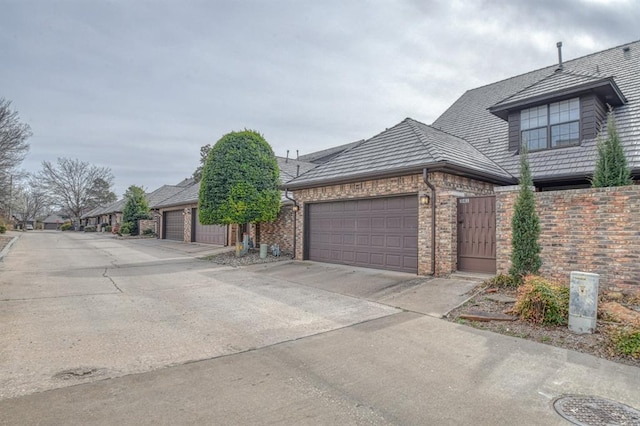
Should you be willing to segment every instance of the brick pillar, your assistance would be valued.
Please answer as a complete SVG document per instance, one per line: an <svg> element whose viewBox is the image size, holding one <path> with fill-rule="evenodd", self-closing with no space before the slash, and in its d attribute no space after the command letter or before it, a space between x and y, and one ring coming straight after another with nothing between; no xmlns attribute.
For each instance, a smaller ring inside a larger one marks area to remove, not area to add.
<svg viewBox="0 0 640 426"><path fill-rule="evenodd" d="M192 209L190 208L185 208L183 212L184 222L184 242L190 243L191 242L192 220Z"/></svg>

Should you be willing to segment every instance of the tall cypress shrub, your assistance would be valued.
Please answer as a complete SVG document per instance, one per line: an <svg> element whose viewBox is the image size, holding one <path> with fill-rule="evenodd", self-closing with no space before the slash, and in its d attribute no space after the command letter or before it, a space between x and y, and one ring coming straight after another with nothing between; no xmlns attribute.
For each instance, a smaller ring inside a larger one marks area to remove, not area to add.
<svg viewBox="0 0 640 426"><path fill-rule="evenodd" d="M522 145L520 156L520 190L514 208L512 220L512 251L511 258L512 264L510 273L516 282L521 283L524 275L538 273L542 263L540 256L541 248L538 241L540 233L540 224L535 208L535 201L533 188L533 182L529 165L526 145Z"/></svg>
<svg viewBox="0 0 640 426"><path fill-rule="evenodd" d="M603 139L599 133L597 150L598 154L594 174L591 182L593 188L606 187L622 186L634 184L627 162L618 133L613 111L611 108L608 113L607 122L607 138Z"/></svg>

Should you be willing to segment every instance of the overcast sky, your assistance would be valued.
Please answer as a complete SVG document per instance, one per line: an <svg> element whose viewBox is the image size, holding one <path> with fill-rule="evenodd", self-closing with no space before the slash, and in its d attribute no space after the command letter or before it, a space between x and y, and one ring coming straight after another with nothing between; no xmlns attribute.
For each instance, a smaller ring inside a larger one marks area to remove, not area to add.
<svg viewBox="0 0 640 426"><path fill-rule="evenodd" d="M115 176L115 191L119 197L132 183L150 190L189 177L199 162L199 148L233 130L254 129L262 133L278 155L306 153L370 137L408 117L430 124L466 90L557 62L556 41L563 41L563 58L569 59L640 39L640 2L635 0L437 1L422 0L368 1L330 0L253 1L29 0L0 0L0 96L9 100L32 129L31 150L22 167L29 171L39 171L41 162L67 156L110 168Z"/></svg>

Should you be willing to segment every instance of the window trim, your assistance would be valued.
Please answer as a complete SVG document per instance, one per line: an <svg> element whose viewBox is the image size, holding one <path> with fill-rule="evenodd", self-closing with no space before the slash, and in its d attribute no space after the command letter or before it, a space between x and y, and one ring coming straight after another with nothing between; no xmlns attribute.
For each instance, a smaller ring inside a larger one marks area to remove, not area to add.
<svg viewBox="0 0 640 426"><path fill-rule="evenodd" d="M582 117L581 102L580 97L572 97L574 98L565 99L531 107L523 109L519 111L520 121L519 138L520 136L520 146L525 143L529 152L535 152L556 149L560 149L570 147L579 146L581 142L581 136L582 130L581 125ZM574 100L578 100L578 119L551 124L551 105ZM577 141L573 143L553 146L552 143L552 128L564 125L568 125L574 123L578 123L578 134ZM522 128L522 113L527 110L531 110L540 107L545 105L546 113L546 124L543 126L534 127L525 129ZM524 132L534 131L534 130L546 129L546 146L542 148L531 149L528 142L525 141L523 136Z"/></svg>

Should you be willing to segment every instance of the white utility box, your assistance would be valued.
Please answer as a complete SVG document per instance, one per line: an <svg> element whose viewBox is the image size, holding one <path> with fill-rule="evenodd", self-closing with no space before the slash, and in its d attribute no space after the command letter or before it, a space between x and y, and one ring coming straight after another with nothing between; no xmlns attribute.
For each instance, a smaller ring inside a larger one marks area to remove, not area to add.
<svg viewBox="0 0 640 426"><path fill-rule="evenodd" d="M568 326L570 331L579 334L593 333L596 328L599 279L599 275L591 273L572 271L570 275L570 292L569 313Z"/></svg>

